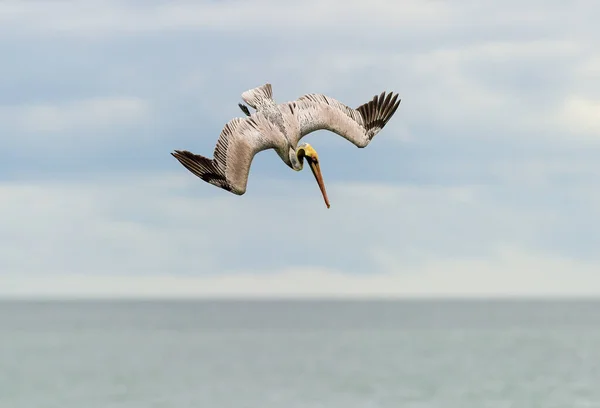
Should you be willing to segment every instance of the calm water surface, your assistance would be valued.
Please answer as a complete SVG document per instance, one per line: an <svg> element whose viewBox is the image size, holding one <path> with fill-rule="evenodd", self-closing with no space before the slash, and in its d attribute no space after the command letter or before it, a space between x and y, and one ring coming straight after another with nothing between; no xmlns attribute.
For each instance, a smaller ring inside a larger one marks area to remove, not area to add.
<svg viewBox="0 0 600 408"><path fill-rule="evenodd" d="M191 407L210 408L329 407L333 408L404 407L483 408L489 407L558 408L600 407L600 301L529 301L295 301L51 302L0 302L0 408L110 408Z"/></svg>

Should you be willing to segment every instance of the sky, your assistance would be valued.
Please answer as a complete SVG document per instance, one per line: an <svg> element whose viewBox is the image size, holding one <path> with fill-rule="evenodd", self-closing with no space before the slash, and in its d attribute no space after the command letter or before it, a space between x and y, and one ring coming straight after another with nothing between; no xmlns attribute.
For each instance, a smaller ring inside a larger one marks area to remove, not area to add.
<svg viewBox="0 0 600 408"><path fill-rule="evenodd" d="M600 296L600 28L596 25L600 4L596 0L454 1L392 0L222 1L94 0L80 2L61 0L0 1L0 297L271 297ZM383 91L399 92L402 102L394 117L364 150L331 133L320 130L302 139L317 149L331 204L327 210L311 172L290 170L272 150L259 153L253 162L246 194L239 197L195 178L168 153L178 148L210 156L224 123L240 115L241 92L271 82L276 102L286 102L312 92L323 93L355 108Z"/></svg>

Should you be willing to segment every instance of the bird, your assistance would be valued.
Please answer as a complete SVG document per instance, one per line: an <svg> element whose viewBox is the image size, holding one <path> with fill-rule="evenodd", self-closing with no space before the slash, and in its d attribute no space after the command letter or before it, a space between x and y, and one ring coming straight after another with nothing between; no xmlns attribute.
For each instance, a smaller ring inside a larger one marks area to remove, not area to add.
<svg viewBox="0 0 600 408"><path fill-rule="evenodd" d="M386 125L398 108L400 101L398 93L384 91L367 102L354 109L331 97L318 93L305 94L293 101L277 104L273 98L272 84L266 83L241 93L241 99L255 111L251 113L246 105L238 104L245 117L235 117L225 124L216 143L212 159L186 150L174 150L171 154L190 172L206 182L237 195L245 195L251 164L255 155L264 150L273 149L287 166L296 171L301 171L306 160L318 184L327 208L331 208L324 183L316 150L308 143L299 143L303 137L317 130L328 130L346 139L359 148L365 148L371 141Z"/></svg>

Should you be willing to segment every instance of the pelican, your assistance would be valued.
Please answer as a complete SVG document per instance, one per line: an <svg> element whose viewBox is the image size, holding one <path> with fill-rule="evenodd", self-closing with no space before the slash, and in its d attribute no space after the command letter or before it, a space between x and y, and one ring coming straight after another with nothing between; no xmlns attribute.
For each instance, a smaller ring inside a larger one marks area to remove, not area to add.
<svg viewBox="0 0 600 408"><path fill-rule="evenodd" d="M401 101L396 94L383 92L354 110L331 97L320 94L306 94L294 101L278 104L273 100L272 85L268 83L242 93L241 97L255 112L251 113L246 105L237 104L247 117L233 118L223 128L218 139L212 159L184 150L175 150L170 154L192 173L204 181L237 195L243 195L246 191L249 172L252 160L257 153L269 149L274 149L286 165L296 171L301 171L306 160L317 182L323 196L326 206L331 208L324 184L317 153L313 147L307 143L298 144L301 138L317 130L329 130L343 137L361 149L366 147L377 133L381 131L396 111Z"/></svg>

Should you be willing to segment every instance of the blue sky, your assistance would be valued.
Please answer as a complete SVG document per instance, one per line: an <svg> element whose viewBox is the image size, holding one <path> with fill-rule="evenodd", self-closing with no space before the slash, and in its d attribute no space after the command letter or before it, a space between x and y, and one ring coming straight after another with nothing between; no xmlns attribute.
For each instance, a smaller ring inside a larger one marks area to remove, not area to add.
<svg viewBox="0 0 600 408"><path fill-rule="evenodd" d="M563 1L315 1L296 3L269 1L32 1L0 1L0 150L4 153L0 165L0 296L277 296L600 295L600 59L599 4L593 0ZM366 149L359 149L334 134L321 131L304 138L318 150L332 207L327 211L310 171L292 172L272 150L258 154L253 163L247 193L241 198L198 180L168 154L175 148L209 155L225 122L241 114L237 106L242 91L270 82L277 102L285 102L311 92L322 92L356 108L384 90L398 92L403 100L393 119Z"/></svg>

